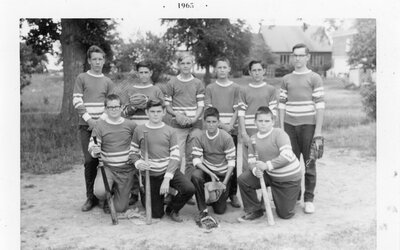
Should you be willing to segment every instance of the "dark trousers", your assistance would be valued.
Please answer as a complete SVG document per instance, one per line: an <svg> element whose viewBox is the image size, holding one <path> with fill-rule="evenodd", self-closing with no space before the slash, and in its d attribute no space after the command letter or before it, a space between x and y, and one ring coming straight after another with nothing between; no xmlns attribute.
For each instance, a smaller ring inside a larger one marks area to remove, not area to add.
<svg viewBox="0 0 400 250"><path fill-rule="evenodd" d="M293 126L289 124L285 123L284 128L285 132L289 135L293 152L300 161L300 154L302 155L305 163L309 159L310 153L310 148L314 135L315 125L303 125ZM316 185L316 168L315 161L311 161L308 167L305 168L305 183L304 202L312 202L314 198L314 192ZM300 190L298 199L302 198L301 197L301 190Z"/></svg>
<svg viewBox="0 0 400 250"><path fill-rule="evenodd" d="M79 131L82 149L84 156L84 173L86 189L86 195L88 199L97 200L97 199L93 193L93 188L97 172L97 167L99 162L97 158L93 158L88 151L88 146L92 131L88 131L89 126L85 125L80 125L79 127Z"/></svg>
<svg viewBox="0 0 400 250"><path fill-rule="evenodd" d="M264 173L264 179L266 186L270 186L277 214L280 218L287 219L291 218L295 213L295 207L298 195L301 189L301 180L281 182L273 181L268 174ZM243 202L244 210L247 213L253 212L263 208L263 202L258 200L257 194L256 190L261 188L260 179L252 174L250 170L247 170L238 177L239 188Z"/></svg>
<svg viewBox="0 0 400 250"><path fill-rule="evenodd" d="M139 172L140 171L136 170L134 172L132 184L130 191L130 195L136 195L136 197L139 193L140 184L139 181Z"/></svg>
<svg viewBox="0 0 400 250"><path fill-rule="evenodd" d="M195 197L196 195L196 200L199 211L202 211L206 209L207 205L205 201L205 197L204 186L205 183L211 181L211 177L206 173L202 170L197 168L193 171L191 178L191 180L196 190ZM227 184L225 192L220 196L219 200L211 204L215 213L218 214L222 214L226 211L227 205L226 201L228 197L229 194L230 184L231 179ZM224 176L219 176L221 181L222 179L223 181Z"/></svg>
<svg viewBox="0 0 400 250"><path fill-rule="evenodd" d="M195 188L188 178L177 169L175 172L174 176L170 181L170 187L172 187L178 191L177 195L173 196L171 202L167 205L175 212L179 212L187 202L191 198L195 192ZM160 195L160 188L165 176L162 175L158 176L150 176L151 201L152 209L152 218L159 218L163 217L164 213L164 195ZM145 175L143 172L142 176L144 187L145 185ZM145 197L142 197L142 204L145 204Z"/></svg>
<svg viewBox="0 0 400 250"><path fill-rule="evenodd" d="M230 197L237 194L237 161L235 161L235 167L232 173L232 175L230 179L229 198ZM238 139L237 135L231 135L233 139L236 150L236 156L237 154L237 137Z"/></svg>

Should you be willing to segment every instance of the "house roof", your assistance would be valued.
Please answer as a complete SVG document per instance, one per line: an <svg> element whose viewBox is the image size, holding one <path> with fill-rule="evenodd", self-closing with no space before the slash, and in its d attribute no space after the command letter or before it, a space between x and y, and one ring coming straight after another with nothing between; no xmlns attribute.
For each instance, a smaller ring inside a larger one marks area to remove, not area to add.
<svg viewBox="0 0 400 250"><path fill-rule="evenodd" d="M310 26L304 31L302 26L261 26L260 31L266 43L270 48L272 52L291 52L294 45L298 43L302 43L306 44L311 52L332 52L332 46L326 38L322 39L316 33L320 26Z"/></svg>

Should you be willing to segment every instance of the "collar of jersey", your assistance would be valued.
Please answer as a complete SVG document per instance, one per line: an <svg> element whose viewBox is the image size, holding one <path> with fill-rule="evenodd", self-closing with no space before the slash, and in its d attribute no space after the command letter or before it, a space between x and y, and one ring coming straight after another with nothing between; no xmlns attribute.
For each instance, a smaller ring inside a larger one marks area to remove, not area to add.
<svg viewBox="0 0 400 250"><path fill-rule="evenodd" d="M165 123L163 122L158 126L154 126L150 125L150 124L148 121L146 124L145 122L145 126L148 128L153 129L158 129L163 127L164 125L165 127Z"/></svg>
<svg viewBox="0 0 400 250"><path fill-rule="evenodd" d="M117 121L112 121L107 117L105 120L107 123L115 125L121 124L123 123L125 119L123 117L119 117L121 118Z"/></svg>
<svg viewBox="0 0 400 250"><path fill-rule="evenodd" d="M293 71L292 73L294 74L301 75L310 73L312 71L309 69L303 72L299 72Z"/></svg>
<svg viewBox="0 0 400 250"><path fill-rule="evenodd" d="M207 129L206 131L206 135L208 139L212 140L216 138L219 134L219 128L217 128L217 131L215 135L211 137L212 136L209 136Z"/></svg>
<svg viewBox="0 0 400 250"><path fill-rule="evenodd" d="M188 82L194 79L193 75L191 75L191 77L187 79L183 79L181 75L179 74L177 77L178 80L184 82Z"/></svg>
<svg viewBox="0 0 400 250"><path fill-rule="evenodd" d="M220 86L223 87L227 87L231 85L232 84L234 83L231 81L226 82L228 83L223 84L219 82L216 80L215 83Z"/></svg>
<svg viewBox="0 0 400 250"><path fill-rule="evenodd" d="M104 77L104 74L103 73L99 75L95 75L89 72L89 69L86 73L90 75L90 76L97 77Z"/></svg>
<svg viewBox="0 0 400 250"><path fill-rule="evenodd" d="M153 86L153 85L149 83L150 84L142 85L133 85L133 87L141 89L148 88L152 86Z"/></svg>
<svg viewBox="0 0 400 250"><path fill-rule="evenodd" d="M273 127L270 131L265 134L259 134L261 133L257 132L257 138L262 139L266 138L267 137L272 133L273 129Z"/></svg>
<svg viewBox="0 0 400 250"><path fill-rule="evenodd" d="M265 82L262 83L258 85L255 85L251 83L250 82L249 86L255 88L259 88L265 86L266 86L267 83Z"/></svg>

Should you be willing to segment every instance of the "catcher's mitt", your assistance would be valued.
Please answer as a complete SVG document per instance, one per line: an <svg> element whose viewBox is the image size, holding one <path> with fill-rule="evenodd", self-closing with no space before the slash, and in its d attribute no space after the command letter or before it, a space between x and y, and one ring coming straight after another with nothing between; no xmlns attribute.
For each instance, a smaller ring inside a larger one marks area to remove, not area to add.
<svg viewBox="0 0 400 250"><path fill-rule="evenodd" d="M307 159L306 166L307 168L311 161L314 161L321 158L323 156L324 148L324 137L320 136L317 136L313 138L310 149L310 157L308 161Z"/></svg>
<svg viewBox="0 0 400 250"><path fill-rule="evenodd" d="M212 181L204 184L205 196L206 204L210 204L215 202L219 200L220 196L221 196L225 189L225 185L222 182Z"/></svg>
<svg viewBox="0 0 400 250"><path fill-rule="evenodd" d="M179 125L183 128L188 128L192 126L191 119L188 117L187 117L185 112L181 113L179 113L174 117L176 118L174 118Z"/></svg>
<svg viewBox="0 0 400 250"><path fill-rule="evenodd" d="M135 108L136 109L146 109L147 103L149 99L146 95L138 93L136 93L129 97L129 104Z"/></svg>

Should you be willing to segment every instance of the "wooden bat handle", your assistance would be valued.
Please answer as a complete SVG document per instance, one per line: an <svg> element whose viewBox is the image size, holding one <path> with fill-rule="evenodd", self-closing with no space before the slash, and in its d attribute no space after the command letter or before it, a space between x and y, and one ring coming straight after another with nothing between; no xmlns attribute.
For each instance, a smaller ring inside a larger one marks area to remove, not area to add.
<svg viewBox="0 0 400 250"><path fill-rule="evenodd" d="M146 194L145 194L146 214L146 224L150 225L152 222L152 215L151 198L150 175L149 170L146 170L145 173L145 190ZM146 162L148 162L148 132L146 131L144 131L144 150L145 148L144 157Z"/></svg>
<svg viewBox="0 0 400 250"><path fill-rule="evenodd" d="M265 183L264 177L262 175L259 179L262 192L263 202L264 200L264 205L266 210L267 220L268 224L271 225L271 226L275 224L271 206ZM254 154L257 161L258 159L258 154L256 150L256 141L254 140L252 140L252 145L254 152Z"/></svg>

